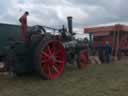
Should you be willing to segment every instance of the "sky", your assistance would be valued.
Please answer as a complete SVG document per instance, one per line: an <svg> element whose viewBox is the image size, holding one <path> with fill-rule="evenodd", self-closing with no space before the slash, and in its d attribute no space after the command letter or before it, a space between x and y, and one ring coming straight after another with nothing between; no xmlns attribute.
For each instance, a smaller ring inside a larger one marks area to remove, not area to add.
<svg viewBox="0 0 128 96"><path fill-rule="evenodd" d="M44 25L57 28L61 27L63 24L67 25L67 16L72 16L73 18L73 26L74 30L82 30L86 27L93 26L109 24L113 24L118 23L128 24L128 0L0 0L0 23L19 24L18 19L25 11L29 11L30 15L28 17L28 23L30 26L37 25Z"/></svg>

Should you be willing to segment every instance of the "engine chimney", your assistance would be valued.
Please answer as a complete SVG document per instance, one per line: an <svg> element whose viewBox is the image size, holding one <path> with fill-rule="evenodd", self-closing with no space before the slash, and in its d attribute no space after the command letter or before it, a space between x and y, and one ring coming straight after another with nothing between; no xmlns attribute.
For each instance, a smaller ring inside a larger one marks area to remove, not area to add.
<svg viewBox="0 0 128 96"><path fill-rule="evenodd" d="M73 28L72 21L72 16L68 16L70 17L67 17L68 23L68 32L71 33L72 36L73 32Z"/></svg>

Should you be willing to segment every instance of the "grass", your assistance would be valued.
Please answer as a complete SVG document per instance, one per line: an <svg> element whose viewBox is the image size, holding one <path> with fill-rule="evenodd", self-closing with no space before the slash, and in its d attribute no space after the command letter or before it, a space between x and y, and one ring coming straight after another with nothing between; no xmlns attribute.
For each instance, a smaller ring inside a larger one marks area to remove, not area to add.
<svg viewBox="0 0 128 96"><path fill-rule="evenodd" d="M102 64L100 65L89 65L88 68L80 71L78 70L74 67L67 67L63 76L56 80L51 81L49 80L43 80L37 76L19 77L12 79L11 79L6 76L0 76L0 96L128 96L128 64Z"/></svg>

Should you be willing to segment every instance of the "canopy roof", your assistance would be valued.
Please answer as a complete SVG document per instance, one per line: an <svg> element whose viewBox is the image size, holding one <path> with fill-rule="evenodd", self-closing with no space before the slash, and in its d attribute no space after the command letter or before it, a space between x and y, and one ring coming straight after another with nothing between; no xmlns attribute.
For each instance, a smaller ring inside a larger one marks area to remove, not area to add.
<svg viewBox="0 0 128 96"><path fill-rule="evenodd" d="M98 33L111 32L123 31L128 32L128 26L126 25L116 24L112 26L106 26L96 27L84 28L84 33L97 33L98 31Z"/></svg>

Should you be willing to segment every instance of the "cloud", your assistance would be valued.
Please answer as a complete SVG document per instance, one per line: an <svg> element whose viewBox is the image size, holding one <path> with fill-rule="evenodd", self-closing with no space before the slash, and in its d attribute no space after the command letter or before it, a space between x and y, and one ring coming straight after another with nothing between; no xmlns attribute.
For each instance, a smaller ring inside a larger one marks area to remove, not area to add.
<svg viewBox="0 0 128 96"><path fill-rule="evenodd" d="M93 26L102 24L123 23L127 23L128 21L128 14L127 9L128 11L128 5L127 7L128 1L126 0L110 0L112 1L104 0L1 0L0 3L0 14L1 12L0 18L0 22L3 22L15 24L19 24L18 19L26 10L30 12L30 16L28 17L28 21L29 25L37 25L35 24L45 25L53 27L61 27L64 23L66 26L67 22L66 17L69 16L73 16L73 25L75 29L82 29L87 26Z"/></svg>

